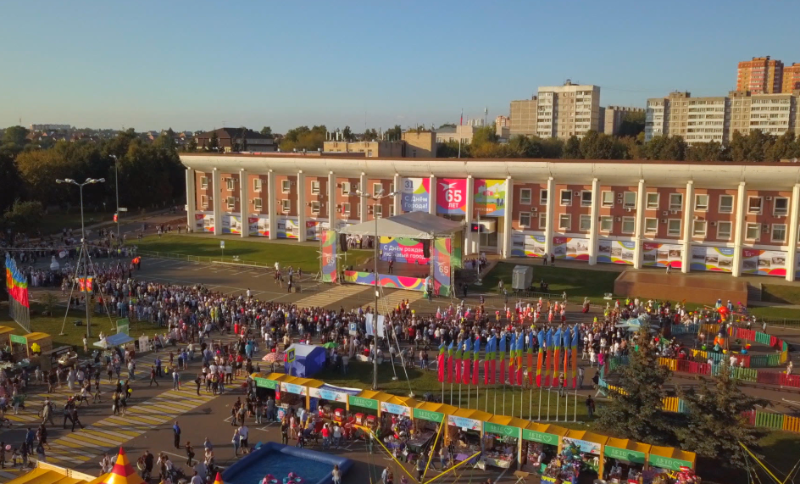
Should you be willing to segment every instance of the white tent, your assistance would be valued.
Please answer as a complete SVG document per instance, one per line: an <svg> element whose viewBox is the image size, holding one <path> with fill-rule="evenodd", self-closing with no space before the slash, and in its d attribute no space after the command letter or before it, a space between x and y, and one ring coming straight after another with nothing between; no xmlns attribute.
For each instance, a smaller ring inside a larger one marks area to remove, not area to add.
<svg viewBox="0 0 800 484"><path fill-rule="evenodd" d="M429 240L439 237L448 237L462 230L463 223L449 220L424 212L412 212L387 218L381 218L377 220L377 232L380 236L398 238L398 237ZM351 235L372 236L376 235L376 226L375 221L369 221L343 228L340 233Z"/></svg>

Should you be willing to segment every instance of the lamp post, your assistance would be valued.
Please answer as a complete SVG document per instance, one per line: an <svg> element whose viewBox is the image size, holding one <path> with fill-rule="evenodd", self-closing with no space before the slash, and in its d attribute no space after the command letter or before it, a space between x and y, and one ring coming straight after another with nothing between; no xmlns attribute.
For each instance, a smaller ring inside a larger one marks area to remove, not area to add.
<svg viewBox="0 0 800 484"><path fill-rule="evenodd" d="M85 224L84 219L83 194L83 190L84 186L94 184L106 182L104 178L97 179L87 178L83 183L79 183L72 179L68 178L64 179L57 179L56 183L60 184L65 183L75 185L79 187L80 199L81 223L81 250L84 254L86 258L84 265L85 272L88 274L88 255L86 251ZM89 297L88 291L85 297L86 317L86 334L87 340L91 337L90 324ZM79 268L80 267L76 266L76 273Z"/></svg>
<svg viewBox="0 0 800 484"><path fill-rule="evenodd" d="M374 293L375 299L374 318L375 338L374 336L375 346L375 351L373 355L373 382L372 389L378 391L378 365L377 361L378 339L377 331L378 319L378 306L380 294L378 286L378 267L379 251L378 218L373 209L373 215L375 230L373 245L374 245ZM356 194L361 198L370 199L374 201L379 201L385 198L394 197L397 192L392 192L387 194L383 194L382 187L377 194L371 195L364 193L356 189Z"/></svg>
<svg viewBox="0 0 800 484"><path fill-rule="evenodd" d="M113 154L109 156L114 159L115 163L115 185L116 207L116 214L117 236L117 245L120 246L121 245L120 232L120 215L119 196L118 173L118 157Z"/></svg>

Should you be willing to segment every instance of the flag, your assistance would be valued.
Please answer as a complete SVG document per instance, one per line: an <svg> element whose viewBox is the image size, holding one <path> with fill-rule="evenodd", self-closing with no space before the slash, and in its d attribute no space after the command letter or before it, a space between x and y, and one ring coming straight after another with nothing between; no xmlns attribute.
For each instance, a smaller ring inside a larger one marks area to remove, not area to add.
<svg viewBox="0 0 800 484"><path fill-rule="evenodd" d="M447 372L447 382L452 384L454 380L453 381L454 365L454 351L453 342L451 341L449 345L447 350L448 354L448 364L447 362L448 367Z"/></svg>
<svg viewBox="0 0 800 484"><path fill-rule="evenodd" d="M461 375L462 365L461 361L463 352L463 343L459 340L456 345L454 357L455 361L455 383L461 383L461 379L462 379Z"/></svg>
<svg viewBox="0 0 800 484"><path fill-rule="evenodd" d="M544 370L544 386L550 386L550 374L551 370L552 350L552 328L547 330L545 342L546 344L546 356Z"/></svg>
<svg viewBox="0 0 800 484"><path fill-rule="evenodd" d="M517 384L520 386L524 386L523 370L523 366L522 357L524 350L524 340L525 336L524 330L519 333L517 340L517 356L516 354L517 362Z"/></svg>
<svg viewBox="0 0 800 484"><path fill-rule="evenodd" d="M480 341L480 336L476 335L473 348L473 366L472 385L479 385L479 363Z"/></svg>
<svg viewBox="0 0 800 484"><path fill-rule="evenodd" d="M572 360L572 376L573 382L572 386L574 390L577 386L577 357L578 347L580 339L580 333L579 328L577 323L574 328L574 332L571 344Z"/></svg>
<svg viewBox="0 0 800 484"><path fill-rule="evenodd" d="M93 292L93 276L83 277L78 278L79 290L81 292Z"/></svg>
<svg viewBox="0 0 800 484"><path fill-rule="evenodd" d="M563 364L564 384L565 388L567 386L568 378L568 365L570 341L571 340L569 330L565 329L563 332L563 343L564 359Z"/></svg>
<svg viewBox="0 0 800 484"><path fill-rule="evenodd" d="M562 331L560 327L554 335L553 340L554 348L553 369L552 386L557 386L558 384L560 364Z"/></svg>
<svg viewBox="0 0 800 484"><path fill-rule="evenodd" d="M495 384L495 371L496 367L495 362L497 343L497 339L495 335L492 335L487 342L487 350L485 366L485 377L487 384Z"/></svg>
<svg viewBox="0 0 800 484"><path fill-rule="evenodd" d="M439 345L438 365L437 364L438 370L438 382L442 384L445 380L445 369L446 365L445 361L445 357L446 349L443 340L440 346Z"/></svg>
<svg viewBox="0 0 800 484"><path fill-rule="evenodd" d="M472 363L471 353L472 351L472 341L468 334L464 341L464 350L462 362L462 380L463 384L469 385L471 381L470 376L470 371Z"/></svg>
<svg viewBox="0 0 800 484"><path fill-rule="evenodd" d="M543 353L545 346L545 334L543 329L539 331L538 337L539 349L537 357L537 361L536 382L537 387L541 388L542 384L542 371L543 357Z"/></svg>
<svg viewBox="0 0 800 484"><path fill-rule="evenodd" d="M501 334L499 341L499 348L498 352L497 359L499 363L499 372L500 370L499 378L500 382L504 384L505 382L505 370L504 366L505 364L506 338L505 334Z"/></svg>
<svg viewBox="0 0 800 484"><path fill-rule="evenodd" d="M10 297L25 307L30 307L27 280L22 272L20 272L16 265L16 262L7 252L5 261L6 271L6 279L7 291Z"/></svg>
<svg viewBox="0 0 800 484"><path fill-rule="evenodd" d="M460 122L459 124L463 126L463 109L462 107L461 113Z"/></svg>
<svg viewBox="0 0 800 484"><path fill-rule="evenodd" d="M536 333L532 330L528 334L528 346L526 352L527 360L528 382L529 386L533 386L534 381L533 364L533 342L536 337Z"/></svg>
<svg viewBox="0 0 800 484"><path fill-rule="evenodd" d="M510 385L514 386L515 382L515 371L514 371L516 356L516 339L512 333L510 337L509 359L508 364L508 376Z"/></svg>
<svg viewBox="0 0 800 484"><path fill-rule="evenodd" d="M113 222L118 222L118 215L116 212L113 216Z"/></svg>

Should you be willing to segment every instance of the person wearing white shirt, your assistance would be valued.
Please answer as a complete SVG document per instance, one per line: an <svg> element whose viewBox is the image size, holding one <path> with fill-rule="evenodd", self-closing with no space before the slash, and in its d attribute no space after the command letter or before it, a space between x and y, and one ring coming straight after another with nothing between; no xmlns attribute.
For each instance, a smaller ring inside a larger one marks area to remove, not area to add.
<svg viewBox="0 0 800 484"><path fill-rule="evenodd" d="M249 430L247 426L243 424L243 425L239 427L239 431L241 442L241 448L245 451L249 450L248 449L248 442Z"/></svg>

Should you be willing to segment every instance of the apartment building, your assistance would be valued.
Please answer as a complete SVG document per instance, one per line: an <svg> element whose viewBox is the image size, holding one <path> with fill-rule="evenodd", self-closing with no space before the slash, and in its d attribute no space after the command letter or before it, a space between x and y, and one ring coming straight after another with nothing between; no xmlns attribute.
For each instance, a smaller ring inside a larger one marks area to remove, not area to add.
<svg viewBox="0 0 800 484"><path fill-rule="evenodd" d="M568 79L563 86L540 87L538 91L537 114L537 135L544 138L553 137L564 139L574 136L582 138L588 130L600 131L600 87L592 85L575 85Z"/></svg>
<svg viewBox="0 0 800 484"><path fill-rule="evenodd" d="M504 139L508 139L511 135L510 133L511 121L510 117L500 115L495 118L495 133L498 138Z"/></svg>
<svg viewBox="0 0 800 484"><path fill-rule="evenodd" d="M554 256L558 259L628 265L634 268L671 268L683 271L712 271L734 275L766 275L795 280L800 271L800 165L792 163L761 164L735 163L645 162L590 160L564 162L560 160L463 160L431 159L419 164L400 158L228 154L180 154L186 168L187 225L193 231L309 241L318 240L322 231L411 211L422 211L468 224L480 218L481 234L465 231L462 243L465 256L479 252L496 253L505 258ZM399 195L375 201L357 196L357 192L395 193Z"/></svg>
<svg viewBox="0 0 800 484"><path fill-rule="evenodd" d="M379 140L373 141L342 141L335 140L331 141L325 141L323 145L323 152L328 153L363 153L363 156L370 158L375 157L400 157L404 156L404 141L398 141Z"/></svg>
<svg viewBox="0 0 800 484"><path fill-rule="evenodd" d="M792 93L793 91L800 90L800 63L794 63L790 66L783 67L783 80L781 92L784 93Z"/></svg>
<svg viewBox="0 0 800 484"><path fill-rule="evenodd" d="M647 99L645 123L645 140L648 141L654 137L661 136L668 136L668 126L669 104L666 98Z"/></svg>
<svg viewBox="0 0 800 484"><path fill-rule="evenodd" d="M537 97L533 96L530 100L521 100L511 101L510 106L510 136L520 135L529 136L533 136L537 135Z"/></svg>
<svg viewBox="0 0 800 484"><path fill-rule="evenodd" d="M755 94L763 94L780 93L783 86L784 65L782 61L771 59L769 55L765 57L755 57L748 61L743 61L738 64L737 77L737 91L748 91Z"/></svg>
<svg viewBox="0 0 800 484"><path fill-rule="evenodd" d="M600 132L610 135L617 135L626 116L633 113L645 113L645 109L633 107L609 106L600 108L600 117L601 123L600 128Z"/></svg>

